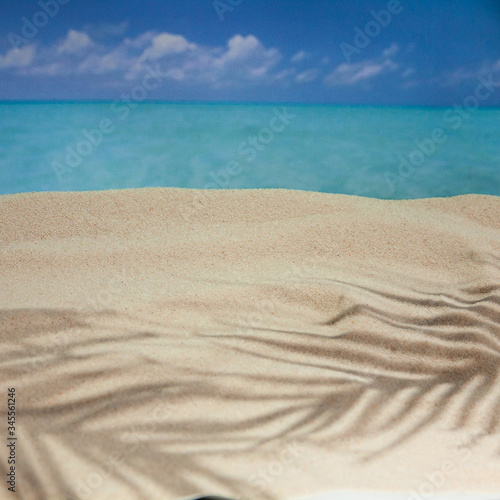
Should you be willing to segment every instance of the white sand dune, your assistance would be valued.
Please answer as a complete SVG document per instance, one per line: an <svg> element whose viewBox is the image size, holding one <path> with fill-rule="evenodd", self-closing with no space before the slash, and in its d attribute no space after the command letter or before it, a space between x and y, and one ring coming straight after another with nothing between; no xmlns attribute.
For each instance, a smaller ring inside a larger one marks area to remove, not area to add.
<svg viewBox="0 0 500 500"><path fill-rule="evenodd" d="M470 195L439 199L385 201L338 195L281 190L223 190L142 189L83 193L33 193L0 197L0 325L0 376L4 389L15 386L17 398L18 478L19 499L173 499L208 493L243 499L291 499L341 491L391 492L413 500L450 493L500 494L500 197Z"/></svg>

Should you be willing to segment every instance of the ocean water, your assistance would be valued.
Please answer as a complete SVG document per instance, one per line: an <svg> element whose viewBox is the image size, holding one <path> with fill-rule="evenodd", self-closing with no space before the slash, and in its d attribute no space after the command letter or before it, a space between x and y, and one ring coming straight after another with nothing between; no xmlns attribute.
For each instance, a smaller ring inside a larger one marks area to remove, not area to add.
<svg viewBox="0 0 500 500"><path fill-rule="evenodd" d="M188 104L103 102L98 103L0 103L0 194L36 191L96 190L155 186L197 188L287 188L395 199L448 196L469 193L500 195L500 109L468 110L448 109L268 105Z"/></svg>

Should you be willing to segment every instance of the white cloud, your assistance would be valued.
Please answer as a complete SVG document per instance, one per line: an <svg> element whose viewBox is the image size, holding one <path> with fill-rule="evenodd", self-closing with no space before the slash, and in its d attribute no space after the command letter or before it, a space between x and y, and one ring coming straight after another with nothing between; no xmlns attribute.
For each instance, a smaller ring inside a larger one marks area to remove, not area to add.
<svg viewBox="0 0 500 500"><path fill-rule="evenodd" d="M257 38L252 35L245 37L238 35L234 35L228 42L226 51L219 57L214 60L215 67L224 68L228 68L248 64L257 68L259 75L263 73L270 67L277 63L281 57L279 53L276 49L266 49Z"/></svg>
<svg viewBox="0 0 500 500"><path fill-rule="evenodd" d="M297 83L309 83L313 81L318 77L319 73L320 72L316 69L309 69L296 75L295 79Z"/></svg>
<svg viewBox="0 0 500 500"><path fill-rule="evenodd" d="M94 44L90 38L86 33L70 29L66 37L59 45L57 50L59 54L76 54L92 47Z"/></svg>
<svg viewBox="0 0 500 500"><path fill-rule="evenodd" d="M174 68L166 72L167 76L172 79L176 81L181 81L185 80L186 76L186 75L185 71L179 68Z"/></svg>
<svg viewBox="0 0 500 500"><path fill-rule="evenodd" d="M361 82L370 80L377 76L381 75L388 72L396 70L399 66L389 58L400 50L394 43L387 49L383 51L380 57L359 62L360 63L342 63L326 76L324 81L327 85L336 86L347 86L357 84Z"/></svg>
<svg viewBox="0 0 500 500"><path fill-rule="evenodd" d="M402 72L401 77L406 79L416 73L414 68L407 68L406 70Z"/></svg>
<svg viewBox="0 0 500 500"><path fill-rule="evenodd" d="M339 66L325 78L325 83L335 86L351 85L366 80L370 79L387 71L395 69L389 62L377 63L368 61L354 64L343 63Z"/></svg>
<svg viewBox="0 0 500 500"><path fill-rule="evenodd" d="M293 76L296 72L297 71L293 68L289 69L286 69L281 71L275 75L274 75L273 79L276 81L288 81L289 77Z"/></svg>
<svg viewBox="0 0 500 500"><path fill-rule="evenodd" d="M466 66L459 67L451 71L446 71L429 81L432 83L437 84L443 87L455 87L477 81L480 76L493 75L497 78L500 77L500 59L496 61L484 61L480 64L473 64Z"/></svg>
<svg viewBox="0 0 500 500"><path fill-rule="evenodd" d="M462 85L465 81L473 79L476 75L475 71L470 69L462 68L458 68L451 72L447 72L443 75L437 78L440 84L444 86L453 86Z"/></svg>
<svg viewBox="0 0 500 500"><path fill-rule="evenodd" d="M394 43L391 46L383 51L382 55L384 58L388 58L392 57L398 53L399 53L400 49L399 45Z"/></svg>
<svg viewBox="0 0 500 500"><path fill-rule="evenodd" d="M35 52L35 45L11 50L0 57L0 69L11 67L24 76L34 75L57 76L86 75L108 75L109 84L115 86L140 79L152 66L161 68L162 73L174 81L206 84L214 88L251 85L266 81L274 81L277 66L281 58L281 53L275 48L266 47L253 35L242 36L238 34L230 38L225 46L204 46L198 45L177 34L153 31L147 31L134 38L127 37L115 42L97 42L84 31L70 30L65 37L52 45L38 47ZM300 79L304 81L314 76L306 72Z"/></svg>
<svg viewBox="0 0 500 500"><path fill-rule="evenodd" d="M240 35L236 35L228 41L228 50L218 61L221 65L226 63L226 62L238 60L245 60L247 59L260 48L260 43L257 38L251 35L244 37Z"/></svg>
<svg viewBox="0 0 500 500"><path fill-rule="evenodd" d="M148 31L134 38L125 38L122 44L126 47L137 49L143 49L152 43L152 40L159 34L154 31Z"/></svg>
<svg viewBox="0 0 500 500"><path fill-rule="evenodd" d="M126 53L121 46L116 48L115 50L101 54L91 54L78 64L75 69L75 73L83 74L87 73L96 74L105 74L114 72L119 70L126 71L129 65L129 60Z"/></svg>
<svg viewBox="0 0 500 500"><path fill-rule="evenodd" d="M196 45L187 41L183 36L166 33L160 33L152 39L151 45L145 49L139 60L144 61L151 60L155 61L171 54L178 54L186 51L195 49Z"/></svg>
<svg viewBox="0 0 500 500"><path fill-rule="evenodd" d="M20 68L28 66L33 62L35 55L36 50L34 45L27 45L21 48L14 48L9 50L4 56L0 55L0 69L15 68Z"/></svg>
<svg viewBox="0 0 500 500"><path fill-rule="evenodd" d="M242 85L263 80L269 76L269 72L281 58L281 54L276 49L264 47L258 39L251 35L246 36L236 35L230 39L225 47L206 47L188 43L178 44L179 52L173 52L155 60L165 66L165 71L169 78L178 81L190 81L200 83L207 83L216 89L236 84ZM125 77L130 80L137 78L147 70L145 57L141 56L131 66ZM156 35L145 50L143 54L149 53L150 48L155 46ZM186 49L181 52L182 47Z"/></svg>
<svg viewBox="0 0 500 500"><path fill-rule="evenodd" d="M281 53L275 48L266 49L258 39L252 35L245 36L235 35L228 42L226 49L221 51L220 49L198 51L191 60L187 62L187 70L198 80L216 82L219 87L221 82L225 85L231 82L250 83L264 79L268 76L270 71L281 60Z"/></svg>
<svg viewBox="0 0 500 500"><path fill-rule="evenodd" d="M292 56L291 61L293 63L298 63L308 58L309 56L309 54L303 50L301 50Z"/></svg>

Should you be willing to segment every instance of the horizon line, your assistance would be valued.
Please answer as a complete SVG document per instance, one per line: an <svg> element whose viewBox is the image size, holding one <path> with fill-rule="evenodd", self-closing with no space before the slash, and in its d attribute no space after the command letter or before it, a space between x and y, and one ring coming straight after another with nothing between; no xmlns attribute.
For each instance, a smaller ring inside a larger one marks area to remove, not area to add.
<svg viewBox="0 0 500 500"><path fill-rule="evenodd" d="M388 104L342 103L320 102L273 101L229 101L179 100L157 99L147 99L135 104L168 104L191 105L228 105L283 106L327 107L388 108L414 108L437 109L449 108L457 104L440 105L418 104ZM103 104L121 102L121 99L0 99L0 105L9 104ZM500 109L500 105L484 105L475 109Z"/></svg>

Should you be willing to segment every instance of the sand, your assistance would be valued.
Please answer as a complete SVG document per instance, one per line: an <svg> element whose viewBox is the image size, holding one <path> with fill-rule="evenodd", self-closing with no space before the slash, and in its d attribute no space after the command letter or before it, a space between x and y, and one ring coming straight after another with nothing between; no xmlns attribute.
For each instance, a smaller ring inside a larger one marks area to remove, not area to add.
<svg viewBox="0 0 500 500"><path fill-rule="evenodd" d="M142 189L75 193L37 193L0 196L0 297L1 311L0 375L4 397L2 412L5 420L8 387L16 389L17 490L22 499L173 499L211 493L243 499L291 499L336 492L391 492L413 500L452 492L500 494L500 197L474 195L406 201L386 201L340 195L282 190L226 190ZM0 487L0 498L14 498L5 484ZM2 478L6 472L6 459L1 458Z"/></svg>

